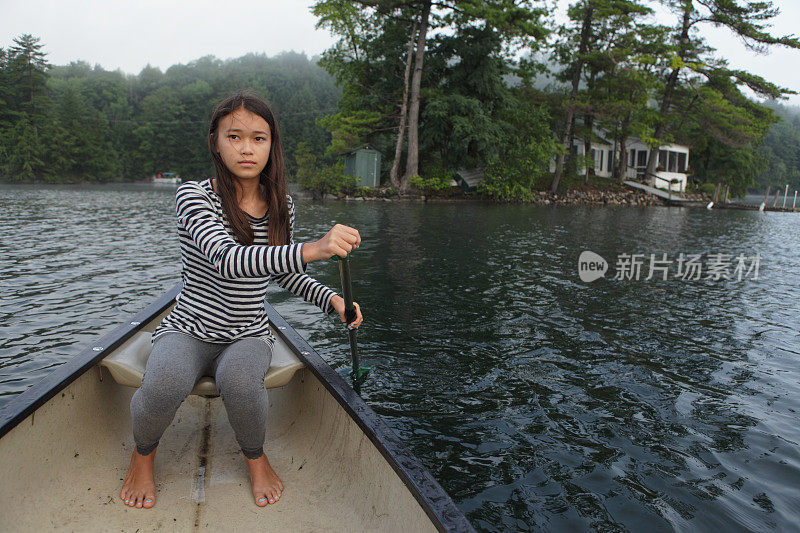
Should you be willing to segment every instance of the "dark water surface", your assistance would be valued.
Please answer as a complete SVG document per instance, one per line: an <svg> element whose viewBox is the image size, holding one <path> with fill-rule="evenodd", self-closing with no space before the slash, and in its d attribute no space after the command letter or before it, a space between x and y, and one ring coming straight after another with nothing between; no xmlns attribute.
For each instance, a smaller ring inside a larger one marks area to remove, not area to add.
<svg viewBox="0 0 800 533"><path fill-rule="evenodd" d="M339 202L313 203L298 199L296 241L318 240L336 221L359 228L364 244L352 258L354 291L366 318L358 336L363 358L374 369L363 396L411 448L481 531L546 530L716 531L796 529L800 512L800 368L800 215L679 208L600 208ZM171 191L131 186L87 187L3 187L0 195L0 406L174 284L180 274ZM616 259L625 253L666 253L673 262L681 254L760 254L758 280L644 280L613 280ZM341 374L348 370L346 334L335 320L278 287L272 287L269 300ZM582 250L597 252L611 264L605 278L586 284L578 278L577 259ZM310 274L338 291L338 274L334 261L310 264Z"/></svg>

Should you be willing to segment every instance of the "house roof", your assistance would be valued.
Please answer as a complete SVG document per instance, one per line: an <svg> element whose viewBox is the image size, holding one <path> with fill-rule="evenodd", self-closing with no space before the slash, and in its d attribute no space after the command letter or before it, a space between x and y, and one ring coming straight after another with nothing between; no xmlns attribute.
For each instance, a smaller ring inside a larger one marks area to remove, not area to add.
<svg viewBox="0 0 800 533"><path fill-rule="evenodd" d="M483 169L476 168L474 169L460 169L456 171L458 175L469 187L473 187L485 179L485 173Z"/></svg>
<svg viewBox="0 0 800 533"><path fill-rule="evenodd" d="M364 146L348 151L344 153L346 155L354 153L360 150L368 150L377 152L382 155L384 154L381 151L374 148L368 144L365 144Z"/></svg>

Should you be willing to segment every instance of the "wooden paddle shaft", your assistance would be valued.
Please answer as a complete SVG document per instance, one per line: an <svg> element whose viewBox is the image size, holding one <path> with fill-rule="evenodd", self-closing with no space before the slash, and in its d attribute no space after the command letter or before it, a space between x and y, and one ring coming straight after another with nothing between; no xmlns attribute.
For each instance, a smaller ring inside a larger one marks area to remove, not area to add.
<svg viewBox="0 0 800 533"><path fill-rule="evenodd" d="M353 300L350 271L349 255L343 259L340 258L339 265L343 296L345 303L345 320L347 325L353 322L357 316ZM354 373L358 373L360 366L356 340L356 329L348 329L349 336L353 369Z"/></svg>

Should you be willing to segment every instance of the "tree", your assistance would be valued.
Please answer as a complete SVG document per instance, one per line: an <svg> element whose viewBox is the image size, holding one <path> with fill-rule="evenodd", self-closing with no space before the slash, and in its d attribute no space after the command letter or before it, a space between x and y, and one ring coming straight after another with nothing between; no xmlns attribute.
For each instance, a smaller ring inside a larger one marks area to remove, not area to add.
<svg viewBox="0 0 800 533"><path fill-rule="evenodd" d="M663 89L660 99L658 120L650 138L651 151L648 161L647 176L653 175L657 164L659 148L668 131L671 115L676 111L673 105L676 92L681 85L695 83L694 78L698 76L708 78L723 76L728 78L737 86L746 86L758 95L773 98L779 98L792 92L768 82L761 78L744 71L730 69L724 61L715 60L711 55L712 51L697 34L698 26L705 23L731 30L750 50L761 51L776 45L800 49L800 41L791 36L775 37L767 31L770 20L778 15L779 11L770 0L753 1L747 0L662 0L677 18L673 33Z"/></svg>
<svg viewBox="0 0 800 533"><path fill-rule="evenodd" d="M427 90L427 103L422 117L425 125L425 151L432 166L452 169L484 166L491 156L496 155L503 141L515 142L504 137L505 120L513 114L504 112L512 103L512 96L504 78L510 69L502 55L502 36L492 27L482 26L463 26L452 35L442 35L437 40L436 46L429 53L432 57L429 67L431 78L439 80Z"/></svg>
<svg viewBox="0 0 800 533"><path fill-rule="evenodd" d="M7 62L7 66L11 79L11 87L16 89L10 102L10 106L16 106L20 113L25 113L29 117L35 130L38 121L46 114L50 103L46 93L47 72L49 65L45 58L46 54L42 50L43 46L39 38L35 38L28 33L14 39L15 45L10 48Z"/></svg>
<svg viewBox="0 0 800 533"><path fill-rule="evenodd" d="M766 166L756 177L755 185L761 189L771 186L782 186L788 183L790 187L796 190L800 189L800 110L796 107L788 107L780 104L775 101L769 101L764 104L772 109L779 121L772 126L759 147L759 151L766 162Z"/></svg>
<svg viewBox="0 0 800 533"><path fill-rule="evenodd" d="M497 200L504 201L530 200L532 196L531 190L537 185L537 181L547 172L548 165L556 148L556 142L552 137L547 110L543 104L537 91L526 82L510 91L508 104L499 113L501 127L499 149L497 153L490 157L487 169L487 179L482 182L479 187L482 192Z"/></svg>
<svg viewBox="0 0 800 533"><path fill-rule="evenodd" d="M43 153L43 148L35 128L25 114L4 136L3 145L7 146L6 157L2 165L2 172L11 182L33 181L42 175L46 164L39 155Z"/></svg>
<svg viewBox="0 0 800 533"><path fill-rule="evenodd" d="M654 58L663 50L662 40L667 28L645 22L642 17L651 14L650 10L634 2L625 3L619 2L606 10L607 16L603 18L597 42L586 60L590 78L587 87L588 106L601 130L605 132L615 147L612 159L612 179L623 181L627 176L627 141L634 136L641 136L641 131L652 122L653 111L647 104L657 86L657 62Z"/></svg>
<svg viewBox="0 0 800 533"><path fill-rule="evenodd" d="M214 105L232 90L253 87L269 99L278 118L288 162L294 162L292 155L300 140L306 140L315 151L321 153L329 142L330 135L316 124L317 119L335 109L340 93L329 75L303 54L285 53L272 58L254 54L226 61L207 56L183 65L174 65L165 72L148 66L138 75L127 76L119 71L111 71L79 61L62 66L47 66L45 78L38 75L43 68L38 39L21 36L15 52L0 49L0 178L5 180L58 181L140 179L156 171L175 170L187 178L207 176L213 172L206 148L208 119ZM26 65L36 67L32 73ZM43 87L36 84L43 79Z"/></svg>
<svg viewBox="0 0 800 533"><path fill-rule="evenodd" d="M404 131L409 136L405 171L398 181L400 190L405 189L411 176L419 172L421 145L424 141L421 125L428 89L436 89L425 85L425 66L429 61L428 56L436 51L441 36L453 31L474 27L482 27L500 34L503 54L508 54L511 48L543 38L545 31L540 21L543 11L534 8L531 1L495 0L476 2L469 0L446 0L434 2L430 0L352 0L325 0L316 3L311 10L320 18L319 24L341 37L336 45L325 53L323 65L343 84L343 102L339 105L348 112L367 109L381 114L380 129L372 133L380 134L390 128L398 134L393 151L398 154ZM374 90L376 85L387 88L376 97ZM406 96L408 100L406 129L404 117ZM376 62L390 68L374 70ZM408 70L411 79L403 74ZM388 121L395 126L384 126ZM438 80L431 76L432 84Z"/></svg>
<svg viewBox="0 0 800 533"><path fill-rule="evenodd" d="M595 10L592 0L585 0L580 4L571 8L571 19L578 15L581 19L579 43L576 56L569 67L571 82L571 88L567 105L562 142L563 149L557 155L555 171L551 185L551 192L557 192L564 167L565 157L572 153L572 149L574 134L574 127L575 105L577 98L584 64L589 42Z"/></svg>
<svg viewBox="0 0 800 533"><path fill-rule="evenodd" d="M560 40L555 49L556 57L565 68L560 74L560 80L569 81L569 94L564 105L565 111L561 139L562 149L556 159L556 166L550 188L553 193L557 191L565 169L572 169L576 113L581 112L586 116L584 134L587 154L593 135L594 118L598 116L614 138L620 140L619 149L624 152L624 140L630 132L637 110L645 104L650 83L646 65L654 37L652 27L642 20L653 11L636 0L581 0L569 7L568 14L573 24L562 26L559 32ZM618 158L623 168L615 167L615 175L624 174L624 158ZM581 91L582 81L586 89Z"/></svg>
<svg viewBox="0 0 800 533"><path fill-rule="evenodd" d="M757 149L771 127L778 120L772 110L749 99L738 89L735 82L723 73L717 73L700 85L680 88L675 95L675 106L684 112L672 118L670 129L679 132L677 139L692 144L692 168L696 179L706 182L714 182L726 185L735 196L743 195L755 182L755 177L765 168L766 160Z"/></svg>

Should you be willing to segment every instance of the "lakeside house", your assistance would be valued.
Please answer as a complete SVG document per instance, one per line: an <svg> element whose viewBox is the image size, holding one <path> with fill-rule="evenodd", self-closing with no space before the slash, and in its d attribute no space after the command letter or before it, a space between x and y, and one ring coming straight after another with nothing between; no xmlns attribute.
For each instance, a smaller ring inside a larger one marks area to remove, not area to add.
<svg viewBox="0 0 800 533"><path fill-rule="evenodd" d="M685 192L687 181L687 173L689 162L689 146L677 144L665 144L659 147L659 159L655 174L649 177L645 176L650 147L639 138L631 137L626 142L627 161L626 178L640 181L657 188L679 192ZM594 174L599 177L611 178L613 165L616 161L615 154L618 150L615 143L606 139L602 134L597 133L591 144L591 157L594 163ZM574 157L578 158L577 168L579 173L585 173L583 159L585 147L583 139L576 136L573 141L572 152ZM550 163L550 171L555 172L555 158Z"/></svg>

